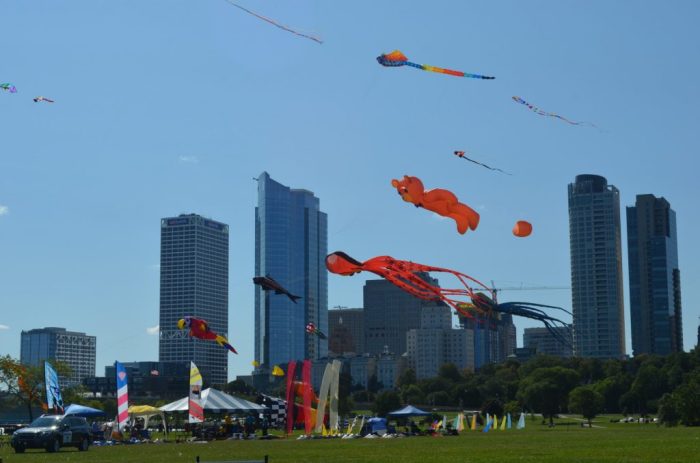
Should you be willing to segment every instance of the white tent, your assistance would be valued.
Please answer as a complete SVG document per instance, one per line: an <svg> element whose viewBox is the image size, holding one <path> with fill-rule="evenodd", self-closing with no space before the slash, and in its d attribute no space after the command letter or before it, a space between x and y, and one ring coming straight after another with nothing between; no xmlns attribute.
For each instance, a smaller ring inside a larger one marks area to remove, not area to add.
<svg viewBox="0 0 700 463"><path fill-rule="evenodd" d="M202 404L205 411L215 412L261 412L267 409L265 407L254 403L225 393L211 388L207 388L201 392ZM189 396L160 407L160 410L164 412L172 412L187 411Z"/></svg>

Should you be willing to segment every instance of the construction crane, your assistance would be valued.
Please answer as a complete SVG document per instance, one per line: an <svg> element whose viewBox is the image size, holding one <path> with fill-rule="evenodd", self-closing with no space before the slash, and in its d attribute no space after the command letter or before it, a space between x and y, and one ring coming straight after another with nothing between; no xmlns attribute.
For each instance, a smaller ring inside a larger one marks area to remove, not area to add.
<svg viewBox="0 0 700 463"><path fill-rule="evenodd" d="M497 296L498 292L503 291L509 291L514 290L527 291L534 290L532 291L545 290L570 290L571 288L567 286L531 286L527 287L522 284L520 286L496 288L495 282L491 279L491 290L493 294L495 303L497 300Z"/></svg>

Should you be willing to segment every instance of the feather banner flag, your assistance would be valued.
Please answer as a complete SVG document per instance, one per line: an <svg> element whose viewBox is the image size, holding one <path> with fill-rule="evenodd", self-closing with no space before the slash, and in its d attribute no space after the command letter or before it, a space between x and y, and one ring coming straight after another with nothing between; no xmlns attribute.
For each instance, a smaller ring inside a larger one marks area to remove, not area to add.
<svg viewBox="0 0 700 463"><path fill-rule="evenodd" d="M200 423L204 422L204 412L202 404L201 394L203 382L203 378L195 364L191 361L190 370L189 393L188 407L189 423Z"/></svg>
<svg viewBox="0 0 700 463"><path fill-rule="evenodd" d="M48 361L44 361L44 365L45 381L47 409L59 414L63 414L64 410L64 405L59 386L58 376L54 368L50 365Z"/></svg>

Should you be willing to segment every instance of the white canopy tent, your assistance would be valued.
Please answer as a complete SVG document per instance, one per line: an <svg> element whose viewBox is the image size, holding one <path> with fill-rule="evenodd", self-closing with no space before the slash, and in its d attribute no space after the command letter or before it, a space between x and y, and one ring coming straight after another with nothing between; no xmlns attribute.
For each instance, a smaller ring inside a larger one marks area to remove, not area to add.
<svg viewBox="0 0 700 463"><path fill-rule="evenodd" d="M223 412L262 412L266 410L266 407L259 405L241 398L230 395L212 388L207 388L201 392L202 404L204 410L216 413ZM189 397L185 397L181 399L160 407L160 410L164 412L179 412L188 410L188 403Z"/></svg>

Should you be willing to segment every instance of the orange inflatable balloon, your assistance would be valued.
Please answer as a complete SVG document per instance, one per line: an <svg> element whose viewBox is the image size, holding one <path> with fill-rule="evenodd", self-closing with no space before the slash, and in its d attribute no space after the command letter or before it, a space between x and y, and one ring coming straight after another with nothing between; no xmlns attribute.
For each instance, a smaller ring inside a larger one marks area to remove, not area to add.
<svg viewBox="0 0 700 463"><path fill-rule="evenodd" d="M525 221L518 221L513 228L512 233L517 237L525 237L529 236L532 232L532 226L529 222Z"/></svg>
<svg viewBox="0 0 700 463"><path fill-rule="evenodd" d="M450 191L443 189L436 189L425 191L424 187L420 179L416 177L404 176L403 180L392 179L391 185L398 190L397 191L404 201L412 203L417 207L422 207L443 216L451 218L456 221L458 232L463 235L468 229L475 230L479 223L480 217L478 213L466 205L459 202L456 196Z"/></svg>

